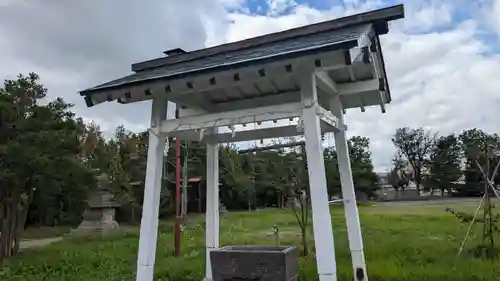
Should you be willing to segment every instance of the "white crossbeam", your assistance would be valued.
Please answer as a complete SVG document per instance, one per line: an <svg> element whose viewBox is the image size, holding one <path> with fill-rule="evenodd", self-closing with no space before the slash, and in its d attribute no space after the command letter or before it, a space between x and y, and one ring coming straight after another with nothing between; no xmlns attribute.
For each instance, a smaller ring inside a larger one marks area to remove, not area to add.
<svg viewBox="0 0 500 281"><path fill-rule="evenodd" d="M333 127L334 128L339 128L341 131L342 129L339 125L339 121L337 117L332 114L331 112L320 106L317 106L317 115L319 115L320 119L320 120Z"/></svg>
<svg viewBox="0 0 500 281"><path fill-rule="evenodd" d="M230 111L228 112L213 113L195 116L186 117L173 120L166 120L161 122L159 130L159 134L167 134L171 132L175 132L191 130L196 130L216 127L227 126L257 122L262 122L267 121L298 117L301 116L302 107L300 102L294 102L280 105L266 106L248 109Z"/></svg>
<svg viewBox="0 0 500 281"><path fill-rule="evenodd" d="M257 107L275 105L279 104L296 102L300 102L300 92L287 92L273 95L259 97L255 97L250 99L244 99L227 102L220 103L210 106L210 112L222 112L253 107Z"/></svg>
<svg viewBox="0 0 500 281"><path fill-rule="evenodd" d="M337 96L338 92L336 85L336 84L328 75L325 71L316 71L315 74L317 79L316 80L316 84L318 88L327 93L333 96Z"/></svg>
<svg viewBox="0 0 500 281"><path fill-rule="evenodd" d="M221 143L234 142L239 142L255 140L276 138L281 137L288 137L299 136L303 134L302 129L298 129L297 125L288 125L284 126L261 128L251 130L237 131L233 136L233 132L221 133L215 135L209 134L204 134L200 139L200 132L188 131L173 133L172 136L194 141L213 142ZM321 122L321 127L322 133L328 133L337 131L338 130L325 122Z"/></svg>
<svg viewBox="0 0 500 281"><path fill-rule="evenodd" d="M379 80L377 79L368 79L370 80L365 80L352 83L347 83L337 84L337 89L340 95L348 95L362 93L362 92L377 91L379 90Z"/></svg>
<svg viewBox="0 0 500 281"><path fill-rule="evenodd" d="M226 112L204 114L179 118L172 120L165 120L161 122L159 128L153 128L152 130L160 134L164 134L175 135L179 132L191 132L191 135L184 135L190 138L204 138L203 133L198 133L198 136L193 136L193 132L210 128L260 122L293 118L302 116L302 106L300 102L295 102L279 105L266 106L249 109L237 110ZM332 127L333 130L342 130L343 126L339 126L338 118L324 108L318 105L314 105L316 113L324 123ZM255 130L237 132L234 135L230 132L231 138L237 139L232 141L241 141L262 138L260 137L251 137L251 134L255 134ZM259 134L268 135L272 135L269 137L279 137L289 133L279 131L273 132L270 131ZM241 139L236 138L236 134L241 135ZM222 137L227 139L227 136Z"/></svg>

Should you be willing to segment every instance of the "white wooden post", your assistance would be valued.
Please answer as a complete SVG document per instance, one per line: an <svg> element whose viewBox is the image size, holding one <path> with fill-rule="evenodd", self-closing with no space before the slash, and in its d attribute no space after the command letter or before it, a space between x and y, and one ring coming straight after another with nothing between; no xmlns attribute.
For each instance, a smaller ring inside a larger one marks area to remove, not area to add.
<svg viewBox="0 0 500 281"><path fill-rule="evenodd" d="M358 281L368 281L366 269L366 264L364 254L361 229L354 187L347 140L345 131L339 131L334 133L335 145L338 161L342 193L344 201L345 216L347 227L348 237L355 280ZM341 124L344 124L343 118L342 107L339 96L331 100L331 112L338 117Z"/></svg>
<svg viewBox="0 0 500 281"><path fill-rule="evenodd" d="M149 136L149 140L145 186L140 233L137 267L136 281L153 281L154 269L157 241L158 223L160 197L163 166L163 159L164 149L167 142L166 136L157 135L150 131ZM167 107L168 102L165 97L155 97L152 102L151 123L151 129L159 126L162 120L166 119Z"/></svg>
<svg viewBox="0 0 500 281"><path fill-rule="evenodd" d="M312 210L313 225L319 281L336 281L336 265L333 232L329 207L327 185L325 172L323 150L321 140L321 135L320 120L315 108L318 104L315 77L312 72L306 72L302 78L300 83L302 104L303 105L302 118L304 127L305 143L306 150Z"/></svg>
<svg viewBox="0 0 500 281"><path fill-rule="evenodd" d="M212 274L210 256L210 251L219 247L219 154L217 142L207 143L207 155L206 186L206 225L205 229L206 233L206 272L205 281L212 281Z"/></svg>

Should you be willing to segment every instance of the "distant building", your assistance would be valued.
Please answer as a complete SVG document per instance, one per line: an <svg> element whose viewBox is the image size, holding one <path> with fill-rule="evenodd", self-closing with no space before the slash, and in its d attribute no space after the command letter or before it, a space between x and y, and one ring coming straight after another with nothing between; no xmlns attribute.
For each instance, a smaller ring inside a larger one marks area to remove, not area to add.
<svg viewBox="0 0 500 281"><path fill-rule="evenodd" d="M390 185L390 173L388 172L384 172L380 173L376 173L378 177L379 181L379 185L382 187L388 185Z"/></svg>

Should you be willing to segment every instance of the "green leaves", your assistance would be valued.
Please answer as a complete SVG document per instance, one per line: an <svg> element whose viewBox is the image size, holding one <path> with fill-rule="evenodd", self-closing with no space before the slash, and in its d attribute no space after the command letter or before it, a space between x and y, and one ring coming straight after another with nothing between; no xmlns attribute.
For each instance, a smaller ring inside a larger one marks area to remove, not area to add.
<svg viewBox="0 0 500 281"><path fill-rule="evenodd" d="M445 188L451 194L451 184L459 179L461 172L460 166L461 162L461 147L457 137L452 134L451 135L439 137L431 150L429 162L429 172L428 183L441 190L443 195Z"/></svg>
<svg viewBox="0 0 500 281"><path fill-rule="evenodd" d="M420 192L420 186L423 179L422 174L424 168L428 160L429 154L434 144L436 136L427 131L422 128L415 129L404 127L396 130L396 132L392 138L392 141L400 153L404 155L412 169L413 175L417 190Z"/></svg>
<svg viewBox="0 0 500 281"><path fill-rule="evenodd" d="M397 156L393 161L394 171L398 172L400 176L409 176L405 171L411 168L411 173L418 189L423 182L425 190L438 189L442 191L447 190L450 194L454 188L460 196L476 196L480 194L483 177L482 173L477 166L478 162L486 172L487 170L486 164L489 157L495 165L500 158L495 154L500 149L500 136L496 133L490 134L476 128L464 131L459 135L452 134L439 137L421 128L413 129L405 127L397 129L392 140L398 151ZM456 184L463 174L465 184ZM500 173L494 180L496 184L500 184ZM491 175L494 166L493 164L489 171Z"/></svg>
<svg viewBox="0 0 500 281"><path fill-rule="evenodd" d="M80 149L80 140L82 136L81 122L74 119L74 114L69 111L72 105L59 98L44 105L39 105L39 100L45 97L47 91L38 81L39 77L32 73L27 76L19 75L18 79L5 81L4 86L0 91L0 160L0 205L5 209L18 210L1 219L3 227L0 231L9 239L0 242L0 252L8 255L14 253L17 249L17 245L13 250L7 249L12 242L7 240L16 241L25 221L54 224L54 220L60 220L63 213L72 213L72 217L79 217L85 198L85 190L93 184L90 170L81 165L78 156Z"/></svg>

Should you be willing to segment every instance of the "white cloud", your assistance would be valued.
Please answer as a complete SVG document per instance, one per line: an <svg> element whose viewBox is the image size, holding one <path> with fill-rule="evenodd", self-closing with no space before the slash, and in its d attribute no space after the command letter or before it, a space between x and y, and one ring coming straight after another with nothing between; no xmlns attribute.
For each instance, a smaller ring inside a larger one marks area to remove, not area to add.
<svg viewBox="0 0 500 281"><path fill-rule="evenodd" d="M464 129L476 127L491 131L499 131L500 127L496 121L496 112L500 104L500 79L496 78L500 70L500 59L488 49L488 45L477 37L480 32L477 21L467 20L452 24L453 1L407 1L406 19L392 23L390 33L382 38L393 101L388 107L386 114L381 114L380 109L376 107L368 109L366 113L355 110L349 110L346 118L349 124L349 135L362 135L370 137L374 160L377 170L382 171L389 167L394 149L390 139L396 128L405 126L425 128L443 133L458 132ZM325 20L357 12L369 10L380 6L380 2L364 2L353 6L347 11L338 6L325 11L320 11L305 5L297 5L290 14L272 17L259 15L252 15L236 12L229 15L233 22L229 25L226 37L218 41L234 41L254 36ZM431 31L437 27L441 27L439 31Z"/></svg>
<svg viewBox="0 0 500 281"><path fill-rule="evenodd" d="M232 42L252 37L284 30L317 22L324 21L361 12L368 11L381 6L382 1L371 1L363 2L357 6L349 6L345 9L340 5L332 6L330 10L321 11L304 4L298 4L294 1L286 0L269 0L270 10L268 15L255 14L239 11L235 11L228 14L231 22L228 26L227 34L223 37L214 38L209 36L207 40L219 44L226 42ZM288 13L282 15L278 15L280 11L290 9Z"/></svg>
<svg viewBox="0 0 500 281"><path fill-rule="evenodd" d="M72 1L71 5L55 0L44 1L43 5L33 1L27 6L15 1L0 1L0 78L14 77L18 72L34 71L40 74L52 96L63 96L68 100L77 104L75 111L89 120L96 120L108 133L112 133L116 125L123 124L130 129L139 130L146 126L149 120L149 103L145 102L132 106L105 104L88 109L76 92L86 87L128 73L131 62L157 57L167 48L182 47L188 50L233 41L360 12L379 8L385 4L381 1L344 1L346 9L340 5L333 6L328 10L318 10L306 5L284 0L269 1L271 10L261 15L250 15L242 0L204 0L154 1L147 5L133 1ZM392 23L390 33L382 38L393 102L382 115L378 107L370 108L364 113L351 109L346 116L350 135L370 136L375 166L379 170L384 170L390 163L394 150L390 137L396 128L404 126L417 127L421 126L444 133L475 127L491 131L499 131L496 112L500 106L500 55L480 36L483 21L473 9L467 12L474 18L454 24L453 12L460 8L463 13L470 1L460 0L427 1L407 0L406 5L406 19ZM482 6L487 12L490 26L500 34L500 0L496 0L487 6Z"/></svg>
<svg viewBox="0 0 500 281"><path fill-rule="evenodd" d="M134 0L111 0L107 1L85 0L64 1L54 0L41 1L4 1L0 7L0 75L0 79L13 78L18 73L37 72L45 85L49 90L49 98L63 96L65 100L76 104L74 109L77 115L107 123L123 124L127 127L136 128L149 122L149 102L139 103L133 107L110 103L87 109L83 100L77 92L93 85L130 73L130 64L135 62L162 56L163 50L178 47L190 50L204 47L207 36L205 30L209 22L213 37L225 34L224 24L227 14L220 0L192 0L174 1L150 0L147 5Z"/></svg>
<svg viewBox="0 0 500 281"><path fill-rule="evenodd" d="M280 14L293 7L298 4L293 0L267 0L269 9L268 10L268 15L273 16L279 15Z"/></svg>
<svg viewBox="0 0 500 281"><path fill-rule="evenodd" d="M374 124L378 113L353 114L349 119L356 134L371 136L375 162L380 168L389 165L390 156L389 152L394 150L389 138L396 128L405 126L414 127L422 127L445 134L475 127L490 131L499 131L500 127L496 120L497 110L500 105L500 80L495 78L500 71L500 58L496 55L488 54L486 45L476 37L477 27L472 21L467 21L448 30L437 33L411 35L395 32L383 38L383 46L386 47L385 55L391 86L393 102L388 108L388 114L378 117L379 121Z"/></svg>
<svg viewBox="0 0 500 281"><path fill-rule="evenodd" d="M454 3L449 1L427 0L426 1L422 0L423 1L409 1L407 5L406 4L406 9L412 17L412 19L405 22L405 26L411 31L427 31L432 29L438 27L452 23L452 18L456 2Z"/></svg>

